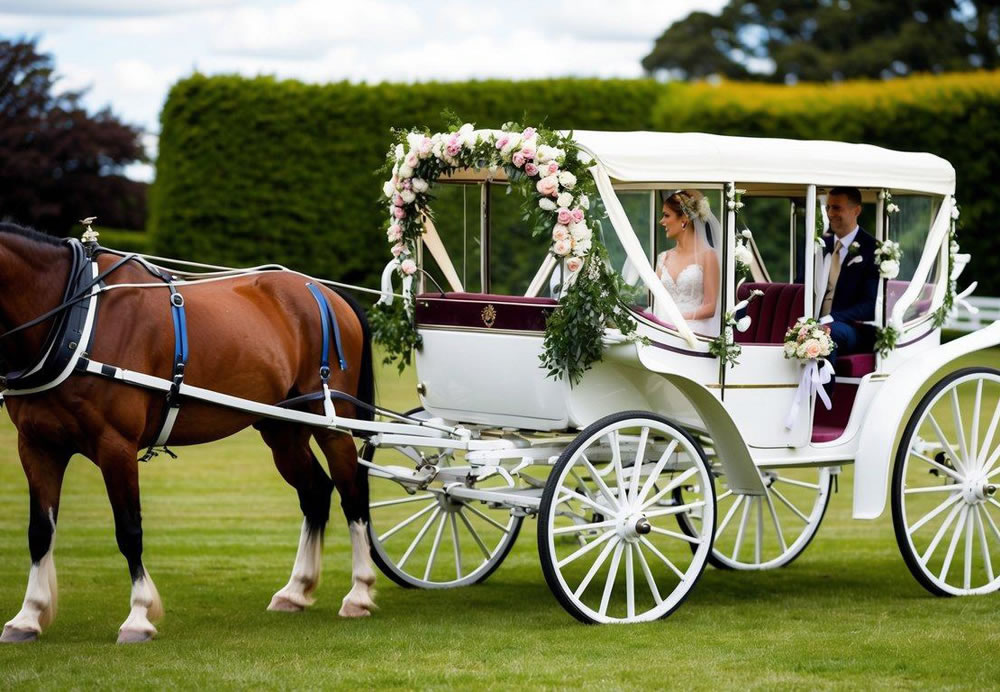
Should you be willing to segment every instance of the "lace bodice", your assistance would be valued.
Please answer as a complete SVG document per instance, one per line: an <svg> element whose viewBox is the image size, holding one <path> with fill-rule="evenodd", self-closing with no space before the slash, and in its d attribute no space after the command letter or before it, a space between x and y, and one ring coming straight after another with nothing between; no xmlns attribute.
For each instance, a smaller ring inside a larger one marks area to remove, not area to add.
<svg viewBox="0 0 1000 692"><path fill-rule="evenodd" d="M665 253L660 257L659 268L662 283L682 313L692 312L702 305L704 298L704 271L700 264L694 263L688 265L681 270L675 282L665 264Z"/></svg>

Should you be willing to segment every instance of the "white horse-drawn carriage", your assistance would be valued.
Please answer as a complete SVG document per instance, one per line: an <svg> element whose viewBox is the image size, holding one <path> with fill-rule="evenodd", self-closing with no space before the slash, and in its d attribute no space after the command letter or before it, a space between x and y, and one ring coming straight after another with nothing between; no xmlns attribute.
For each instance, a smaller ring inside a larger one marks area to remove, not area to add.
<svg viewBox="0 0 1000 692"><path fill-rule="evenodd" d="M586 622L637 622L666 616L685 599L707 564L736 569L769 569L786 565L802 553L818 529L840 467L854 462L854 518L876 519L890 498L897 539L907 565L922 585L937 595L992 593L1000 585L998 511L1000 373L984 367L967 368L933 381L934 373L959 357L1000 343L1000 325L940 345L940 323L956 299L954 279L968 260L953 244L955 173L949 162L929 154L895 152L867 145L739 138L695 134L578 132L573 135L600 195L588 213L597 211L609 265L637 288L630 308L640 339L606 329L603 356L578 382L549 377L539 363L547 317L560 305L553 296L566 272L566 261L522 230L510 209L505 168L453 167L434 190L444 210L423 219L424 235L413 261L425 271L405 281L422 345L416 356L421 428L372 436L380 450L370 464L372 553L382 570L400 585L443 589L483 581L507 556L526 517L536 520L539 555L547 582L569 613ZM859 188L864 199L862 223L879 241L894 240L904 250L895 279L880 279L874 327L896 338L870 352L839 357L831 409L816 401L816 390L798 359L784 357L784 333L802 316L818 316L824 259L816 236L822 226L822 198L834 185ZM665 239L658 225L662 192L696 188L721 221L719 306L714 333L692 333L653 268ZM752 317L733 338L742 350L734 365L713 354L713 346L733 334L734 308Z"/></svg>

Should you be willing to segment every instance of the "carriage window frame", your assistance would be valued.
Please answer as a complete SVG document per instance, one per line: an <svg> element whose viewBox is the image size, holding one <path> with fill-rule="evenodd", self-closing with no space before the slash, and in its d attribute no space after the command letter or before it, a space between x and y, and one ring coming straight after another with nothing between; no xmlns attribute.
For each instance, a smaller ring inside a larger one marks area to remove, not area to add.
<svg viewBox="0 0 1000 692"><path fill-rule="evenodd" d="M933 318L936 302L939 306L937 298L942 288L942 282L947 280L945 275L948 264L948 252L950 244L950 234L946 232L940 245L935 251L938 256L924 283L932 286L930 306L927 311L904 321L902 325L904 331L920 325ZM918 196L930 198L930 206L927 230L924 236L919 256L913 258L918 264L923 255L928 249L928 239L935 220L947 195L918 190L897 188L886 188L897 202L897 197ZM880 212L878 241L884 240L888 235L885 223L889 221L888 229L892 228L892 215L886 211L884 203L879 199ZM880 294L882 298L880 313L880 325L887 324L889 317L889 312L884 296L889 282L880 278ZM912 283L912 275L908 281Z"/></svg>

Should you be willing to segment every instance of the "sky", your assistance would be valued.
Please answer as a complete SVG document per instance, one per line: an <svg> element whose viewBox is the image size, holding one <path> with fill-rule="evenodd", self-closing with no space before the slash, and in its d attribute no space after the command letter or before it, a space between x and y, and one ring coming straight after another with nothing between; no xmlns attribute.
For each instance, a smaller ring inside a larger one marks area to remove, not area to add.
<svg viewBox="0 0 1000 692"><path fill-rule="evenodd" d="M40 51L52 55L60 78L57 90L89 88L84 102L92 111L109 105L118 118L145 129L147 150L155 156L159 114L171 84L195 71L210 74L272 75L315 83L347 80L356 83L447 81L487 78L600 77L636 77L642 74L640 62L666 27L696 10L718 13L728 0L505 0L491 3L417 0L148 0L0 0L0 38L37 37ZM152 166L138 165L129 168L130 177L152 179Z"/></svg>

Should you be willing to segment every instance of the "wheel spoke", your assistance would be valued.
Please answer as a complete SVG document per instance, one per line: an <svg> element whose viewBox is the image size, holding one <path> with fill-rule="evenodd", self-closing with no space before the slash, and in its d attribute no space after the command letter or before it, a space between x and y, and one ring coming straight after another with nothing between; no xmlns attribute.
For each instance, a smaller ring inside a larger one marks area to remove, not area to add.
<svg viewBox="0 0 1000 692"><path fill-rule="evenodd" d="M697 467L692 467L684 472L679 476L671 480L671 482L650 499L644 502L639 509L641 511L653 505L669 492L671 492L698 471Z"/></svg>
<svg viewBox="0 0 1000 692"><path fill-rule="evenodd" d="M717 502L720 502L725 499L734 494L734 491L731 489L726 491L722 494L717 497Z"/></svg>
<svg viewBox="0 0 1000 692"><path fill-rule="evenodd" d="M805 488L818 491L821 489L820 485L780 476L776 476L776 482L780 482Z"/></svg>
<svg viewBox="0 0 1000 692"><path fill-rule="evenodd" d="M601 514L610 514L614 512L614 509L601 504L575 491L561 488L563 495L555 500L554 506L558 506L570 499L575 499L588 506Z"/></svg>
<svg viewBox="0 0 1000 692"><path fill-rule="evenodd" d="M782 553L786 552L788 548L787 547L773 501L768 492L765 496L773 523L775 527L776 533Z"/></svg>
<svg viewBox="0 0 1000 692"><path fill-rule="evenodd" d="M614 474L620 498L620 504L624 505L626 501L625 494L624 470L622 464L620 442L620 436L617 430L612 430L609 436Z"/></svg>
<svg viewBox="0 0 1000 692"><path fill-rule="evenodd" d="M607 531L599 537L583 546L568 556L557 562L557 567L561 568L589 552L600 545L604 542L616 535L616 531Z"/></svg>
<svg viewBox="0 0 1000 692"><path fill-rule="evenodd" d="M939 528L925 552L920 558L921 565L926 566L930 558L933 554L948 528L954 520L963 505L956 503Z"/></svg>
<svg viewBox="0 0 1000 692"><path fill-rule="evenodd" d="M909 454L925 462L936 469L950 477L957 482L960 483L964 482L964 478L958 474L955 470L951 469L924 455L911 449Z"/></svg>
<svg viewBox="0 0 1000 692"><path fill-rule="evenodd" d="M792 503L779 491L772 485L770 490L778 499L804 522L808 524L810 519Z"/></svg>
<svg viewBox="0 0 1000 692"><path fill-rule="evenodd" d="M987 520L998 542L1000 542L1000 530L990 514L986 507L982 507L981 509Z"/></svg>
<svg viewBox="0 0 1000 692"><path fill-rule="evenodd" d="M456 517L456 513L450 513L450 519L452 536L457 579L462 579L462 562L459 538L458 525Z"/></svg>
<svg viewBox="0 0 1000 692"><path fill-rule="evenodd" d="M574 597L579 599L591 582L593 578L604 563L612 550L616 548L620 540L616 537L609 541L598 556L574 593Z"/></svg>
<svg viewBox="0 0 1000 692"><path fill-rule="evenodd" d="M738 495L737 498L716 530L717 537L723 533L729 522L736 512L740 505L747 497L746 495Z"/></svg>
<svg viewBox="0 0 1000 692"><path fill-rule="evenodd" d="M618 522L615 520L607 520L605 521L588 523L584 524L576 524L569 526L559 527L552 530L552 535L561 535L569 533L578 533L591 530L615 526Z"/></svg>
<svg viewBox="0 0 1000 692"><path fill-rule="evenodd" d="M479 547L485 558L484 562L491 557L490 551L482 540L480 536L464 513L460 510L458 513L460 517L476 543Z"/></svg>
<svg viewBox="0 0 1000 692"><path fill-rule="evenodd" d="M969 454L970 452L969 465L970 468L976 468L978 463L978 447L979 441L978 437L979 431L980 413L982 400L983 380L978 378L977 383L973 412L973 419L971 431L971 439L969 445Z"/></svg>
<svg viewBox="0 0 1000 692"><path fill-rule="evenodd" d="M965 475L966 471L962 459L955 452L951 444L946 438L932 413L928 411L927 416L940 443L961 473Z"/></svg>
<svg viewBox="0 0 1000 692"><path fill-rule="evenodd" d="M957 502L961 499L961 495L957 492L945 500L929 513L923 517L912 526L908 528L907 534L912 535L928 522L953 504Z"/></svg>
<svg viewBox="0 0 1000 692"><path fill-rule="evenodd" d="M657 606L662 603L662 599L660 595L651 571L640 546L636 545L635 550L637 556L651 594Z"/></svg>
<svg viewBox="0 0 1000 692"><path fill-rule="evenodd" d="M994 411L984 439L978 453L977 461L979 462L981 468L986 468L984 461L989 453L997 427L1000 422L1000 402L994 409Z"/></svg>
<svg viewBox="0 0 1000 692"><path fill-rule="evenodd" d="M668 460L678 445L678 441L674 438L667 446L643 485L635 505L638 506L643 504L647 495L654 485L656 480L659 476Z"/></svg>
<svg viewBox="0 0 1000 692"><path fill-rule="evenodd" d="M685 578L683 573L661 552L644 536L640 536L640 542L648 548L655 555L662 561L682 580Z"/></svg>
<svg viewBox="0 0 1000 692"><path fill-rule="evenodd" d="M601 493L605 496L609 503L609 507L613 509L620 509L620 504L603 479L585 455L581 455L581 459Z"/></svg>
<svg viewBox="0 0 1000 692"><path fill-rule="evenodd" d="M475 507L470 505L465 505L466 508L505 534L509 534L509 529L482 512Z"/></svg>
<svg viewBox="0 0 1000 692"><path fill-rule="evenodd" d="M972 550L973 544L973 534L974 522L972 516L967 516L966 527L964 564L963 583L966 590L971 589Z"/></svg>
<svg viewBox="0 0 1000 692"><path fill-rule="evenodd" d="M909 488L903 490L905 495L918 494L938 493L942 492L957 493L961 490L958 485L942 485L940 486L932 486Z"/></svg>
<svg viewBox="0 0 1000 692"><path fill-rule="evenodd" d="M427 562L423 579L428 582L434 561L442 538L444 528L447 522L447 513L442 513L438 525Z"/></svg>
<svg viewBox="0 0 1000 692"><path fill-rule="evenodd" d="M639 486L638 484L645 453L645 449L648 439L649 427L642 427L637 447L637 451L633 465L629 486L627 500L628 504L632 505L636 504L636 498Z"/></svg>
<svg viewBox="0 0 1000 692"><path fill-rule="evenodd" d="M951 565L952 559L967 518L968 512L968 505L963 506L955 529L952 536L939 576L939 580L946 581L946 577Z"/></svg>
<svg viewBox="0 0 1000 692"><path fill-rule="evenodd" d="M763 499L759 496L754 499L757 506L756 519L756 539L754 551L755 563L759 565L762 561L763 527Z"/></svg>
<svg viewBox="0 0 1000 692"><path fill-rule="evenodd" d="M963 467L970 468L969 457L965 431L961 413L958 395L958 385L951 388L951 405L956 434L958 436L960 449L962 456Z"/></svg>
<svg viewBox="0 0 1000 692"><path fill-rule="evenodd" d="M434 502L396 525L385 533L378 537L379 542L383 543L390 537L413 522L420 517L436 508L440 509L440 505Z"/></svg>
<svg viewBox="0 0 1000 692"><path fill-rule="evenodd" d="M605 617L607 610L611 595L617 575L624 546L621 541L615 547L611 563L606 580L599 609L599 614Z"/></svg>
<svg viewBox="0 0 1000 692"><path fill-rule="evenodd" d="M984 566L988 575L988 583L992 583L995 579L992 564L989 547L982 515L986 510L976 505L976 512L977 530L980 540L983 556Z"/></svg>
<svg viewBox="0 0 1000 692"><path fill-rule="evenodd" d="M674 532L669 530L660 528L652 525L650 528L652 532L687 542L696 545L700 545L703 541L699 538L686 535L686 534Z"/></svg>
<svg viewBox="0 0 1000 692"><path fill-rule="evenodd" d="M398 563L397 566L401 569L403 568L417 546L423 538L430 526L441 511L441 507L437 506L428 519L424 524Z"/></svg>
<svg viewBox="0 0 1000 692"><path fill-rule="evenodd" d="M750 508L752 504L752 497L748 496L746 502L745 502L731 559L735 561L738 560L738 556L742 543L745 530L748 519Z"/></svg>
<svg viewBox="0 0 1000 692"><path fill-rule="evenodd" d="M404 498L374 502L369 505L370 509L374 509L378 508L428 500L432 500L436 497L432 494L424 494L422 495L408 496Z"/></svg>
<svg viewBox="0 0 1000 692"><path fill-rule="evenodd" d="M686 512L692 509L696 509L705 506L705 500L700 500L683 505L679 505L646 511L642 514L648 518L677 514Z"/></svg>
<svg viewBox="0 0 1000 692"><path fill-rule="evenodd" d="M627 618L631 619L635 617L635 592L633 558L634 545L627 543L627 551L625 555L626 583L626 612Z"/></svg>

